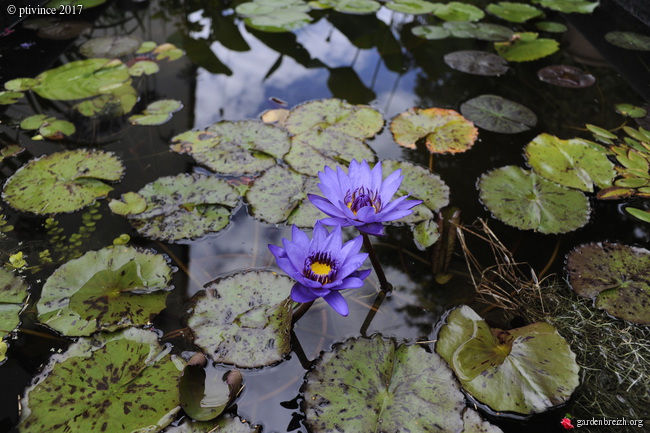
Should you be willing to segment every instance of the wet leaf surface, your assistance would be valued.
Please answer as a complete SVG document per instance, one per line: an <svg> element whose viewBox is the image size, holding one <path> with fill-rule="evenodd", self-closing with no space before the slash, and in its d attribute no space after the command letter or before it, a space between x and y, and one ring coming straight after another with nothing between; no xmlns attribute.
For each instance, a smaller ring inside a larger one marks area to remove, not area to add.
<svg viewBox="0 0 650 433"><path fill-rule="evenodd" d="M385 4L387 8L397 12L408 14L427 14L432 12L436 8L435 4L427 1L421 0L392 0Z"/></svg>
<svg viewBox="0 0 650 433"><path fill-rule="evenodd" d="M90 39L82 44L79 48L81 54L88 58L116 58L135 53L142 44L142 40L136 36L130 35L124 36L108 36Z"/></svg>
<svg viewBox="0 0 650 433"><path fill-rule="evenodd" d="M164 348L158 344L156 332L131 328L126 331L108 334L100 333L91 338L82 338L71 345L65 353L53 355L34 383L26 389L22 402L23 412L19 428L21 432L30 433L50 432L59 433L74 431L84 432L116 431L114 427L119 426L119 431L139 431L158 432L171 423L180 409L177 388L181 370Z"/></svg>
<svg viewBox="0 0 650 433"><path fill-rule="evenodd" d="M456 51L445 55L444 60L447 65L456 70L476 75L491 76L499 76L507 72L509 69L507 62L501 57L495 54L484 51L466 50L464 51Z"/></svg>
<svg viewBox="0 0 650 433"><path fill-rule="evenodd" d="M525 154L529 164L535 172L550 180L567 187L579 189L583 191L593 192L593 185L604 188L612 185L612 181L616 174L613 164L608 158L606 149L593 142L577 138L567 140L563 140L549 134L544 133L539 135L525 147Z"/></svg>
<svg viewBox="0 0 650 433"><path fill-rule="evenodd" d="M489 131L501 133L517 133L529 130L537 124L537 117L533 111L523 105L496 95L480 95L461 104L460 110L463 115L472 121L478 126Z"/></svg>
<svg viewBox="0 0 650 433"><path fill-rule="evenodd" d="M443 27L449 31L454 37L458 38L475 39L489 41L508 41L513 37L514 33L512 30L504 26L491 23L476 23L464 21L451 21L443 23Z"/></svg>
<svg viewBox="0 0 650 433"><path fill-rule="evenodd" d="M445 21L480 21L485 15L483 11L474 5L455 1L452 1L447 3L435 3L435 7L433 14L437 17Z"/></svg>
<svg viewBox="0 0 650 433"><path fill-rule="evenodd" d="M589 14L593 12L595 8L599 5L599 1L579 0L532 0L532 2L538 4L543 7L553 10L565 13L580 13Z"/></svg>
<svg viewBox="0 0 650 433"><path fill-rule="evenodd" d="M223 230L229 223L232 210L237 206L239 195L236 190L224 180L215 177L198 174L181 174L174 176L166 176L148 184L137 193L147 201L147 206L144 212L129 216L129 221L141 235L154 239L173 241L196 238Z"/></svg>
<svg viewBox="0 0 650 433"><path fill-rule="evenodd" d="M481 200L496 218L509 225L526 230L535 230L545 234L560 233L566 233L577 229L588 223L590 210L588 199L579 191L566 188L545 179L532 172L527 171L515 166L507 166L496 169L481 176L478 184Z"/></svg>
<svg viewBox="0 0 650 433"><path fill-rule="evenodd" d="M510 22L519 23L523 23L533 18L543 15L542 11L529 4L512 2L501 2L497 3L492 3L487 6L486 10L490 13L500 18Z"/></svg>
<svg viewBox="0 0 650 433"><path fill-rule="evenodd" d="M494 46L497 53L505 59L512 62L523 62L536 60L550 55L559 50L559 43L553 39L543 38L538 38L538 33L528 32L514 34L516 37L506 42L495 42Z"/></svg>
<svg viewBox="0 0 650 433"><path fill-rule="evenodd" d="M581 245L568 254L565 269L568 274L569 283L575 292L584 297L596 299L595 306L605 310L612 315L634 323L645 324L650 323L650 252L646 249L617 243L599 242Z"/></svg>
<svg viewBox="0 0 650 433"><path fill-rule="evenodd" d="M37 307L39 320L62 334L72 336L87 336L98 331L113 331L130 326L147 324L164 308L167 295L172 288L169 284L172 271L166 261L164 256L126 246L115 246L96 251L91 251L62 265L45 282Z"/></svg>
<svg viewBox="0 0 650 433"><path fill-rule="evenodd" d="M463 306L451 312L440 330L435 351L446 360L460 381L464 389L481 402L486 404L496 411L509 411L526 414L543 412L552 407L566 402L579 384L579 367L569 345L551 324L540 322L507 331L495 328L491 329L484 320L469 307Z"/></svg>
<svg viewBox="0 0 650 433"><path fill-rule="evenodd" d="M8 270L0 268L0 336L0 340L6 336L18 326L20 322L19 315L25 305L28 293L28 286L21 277L15 276Z"/></svg>
<svg viewBox="0 0 650 433"><path fill-rule="evenodd" d="M271 365L280 362L290 351L290 337L292 304L289 295L294 282L288 277L269 271L251 271L232 275L207 284L205 290L198 294L195 305L188 319L188 324L196 337L194 342L215 362L235 365L244 368L251 368Z"/></svg>
<svg viewBox="0 0 650 433"><path fill-rule="evenodd" d="M425 109L413 108L396 116L389 125L395 141L401 146L415 150L417 141L424 139L428 150L432 153L453 153L464 152L471 148L478 137L478 131L474 126L472 122L453 110L438 108L431 108Z"/></svg>
<svg viewBox="0 0 650 433"><path fill-rule="evenodd" d="M260 433L260 428L250 426L250 424L240 418L225 414L214 421L207 421L203 422L197 421L192 421L187 418L180 422L178 426L172 426L166 429L164 433L213 433L217 432L222 433Z"/></svg>
<svg viewBox="0 0 650 433"><path fill-rule="evenodd" d="M55 153L30 161L13 175L5 184L3 192L3 199L16 209L39 214L49 214L75 211L93 203L97 199L106 196L113 188L103 181L118 181L122 176L124 168L118 158L111 153L91 150L74 150Z"/></svg>
<svg viewBox="0 0 650 433"><path fill-rule="evenodd" d="M537 74L541 81L562 87L575 88L583 88L591 86L596 82L595 77L579 68L566 65L550 65L539 70Z"/></svg>
<svg viewBox="0 0 650 433"><path fill-rule="evenodd" d="M290 0L282 2L271 0L254 0L254 1L239 4L234 10L241 16L246 17L244 21L246 25L255 29L267 32L290 32L305 26L313 20L307 13L310 8L304 2L297 0Z"/></svg>
<svg viewBox="0 0 650 433"><path fill-rule="evenodd" d="M650 36L633 32L613 31L605 34L605 39L611 44L623 49L639 51L650 51Z"/></svg>

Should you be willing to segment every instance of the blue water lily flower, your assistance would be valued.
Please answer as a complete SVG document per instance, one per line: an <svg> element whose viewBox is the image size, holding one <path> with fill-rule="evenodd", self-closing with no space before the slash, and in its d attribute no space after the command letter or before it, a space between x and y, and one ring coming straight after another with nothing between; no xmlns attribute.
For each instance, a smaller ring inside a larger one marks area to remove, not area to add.
<svg viewBox="0 0 650 433"><path fill-rule="evenodd" d="M321 181L318 185L325 197L309 194L309 198L314 205L330 217L320 220L325 225L348 226L353 225L362 233L377 235L383 235L383 222L396 220L412 213L412 208L423 202L419 200L407 200L408 195L392 200L402 181L401 169L396 170L383 180L381 161L371 170L366 160L359 163L354 159L350 164L348 174L340 167L336 166L336 171L328 167L318 174Z"/></svg>
<svg viewBox="0 0 650 433"><path fill-rule="evenodd" d="M294 225L292 229L292 240L282 239L284 248L269 244L269 249L276 258L277 265L296 281L291 291L291 297L295 302L306 303L321 297L336 311L343 316L347 316L349 311L346 299L338 292L342 290L363 287L363 280L369 275L370 270L358 270L369 254L359 253L362 243L361 235L342 245L342 235L340 226L335 227L331 233L317 221L314 228L312 239Z"/></svg>

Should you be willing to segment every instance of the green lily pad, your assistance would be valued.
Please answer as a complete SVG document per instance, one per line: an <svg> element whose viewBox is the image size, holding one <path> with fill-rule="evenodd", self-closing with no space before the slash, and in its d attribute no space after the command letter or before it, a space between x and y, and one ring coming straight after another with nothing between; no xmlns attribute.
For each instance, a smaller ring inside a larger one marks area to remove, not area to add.
<svg viewBox="0 0 650 433"><path fill-rule="evenodd" d="M372 0L337 0L335 3L334 8L336 11L349 14L362 15L372 14L379 10L381 6L379 2Z"/></svg>
<svg viewBox="0 0 650 433"><path fill-rule="evenodd" d="M93 98L81 102L75 105L75 109L81 114L88 117L103 116L120 116L131 111L138 99L137 91L129 84L125 84L110 90L108 93L99 95Z"/></svg>
<svg viewBox="0 0 650 433"><path fill-rule="evenodd" d="M180 101L169 99L156 101L150 104L147 107L141 115L134 115L129 117L129 121L134 125L147 126L157 126L168 122L172 117L172 113L177 112L184 107Z"/></svg>
<svg viewBox="0 0 650 433"><path fill-rule="evenodd" d="M110 93L111 90L121 86L130 78L127 68L120 60L112 59L93 58L85 60L71 62L60 67L43 72L36 77L38 83L30 88L45 99L60 100L70 100L90 98L101 94Z"/></svg>
<svg viewBox="0 0 650 433"><path fill-rule="evenodd" d="M485 17L485 13L479 8L470 4L454 1L447 3L434 3L435 7L433 14L444 21L478 21Z"/></svg>
<svg viewBox="0 0 650 433"><path fill-rule="evenodd" d="M482 175L479 181L480 197L482 201L496 218L509 225L526 230L535 230L545 234L570 232L583 226L588 222L590 210L587 197L579 191L566 188L549 181L535 174L515 166L506 166Z"/></svg>
<svg viewBox="0 0 650 433"><path fill-rule="evenodd" d="M467 392L496 411L510 411L524 414L539 413L566 402L579 384L579 367L569 345L551 324L541 322L510 330L490 329L486 322L468 306L461 306L449 314L439 333L435 351L447 361Z"/></svg>
<svg viewBox="0 0 650 433"><path fill-rule="evenodd" d="M499 76L507 72L509 68L506 60L497 55L486 51L467 50L462 51L457 51L444 55L444 62L453 69L470 74L486 76Z"/></svg>
<svg viewBox="0 0 650 433"><path fill-rule="evenodd" d="M508 61L517 62L523 62L536 60L550 55L559 50L559 43L553 39L543 38L538 38L538 34L533 32L525 32L521 33L515 33L515 38L509 41L503 42L495 42L494 46L497 53Z"/></svg>
<svg viewBox="0 0 650 433"><path fill-rule="evenodd" d="M22 401L22 414L19 428L22 433L47 433L115 431L118 425L120 431L158 432L171 423L180 409L177 389L182 363L168 353L168 349L158 344L156 332L132 328L118 333L98 333L92 338L82 338L71 345L65 353L53 355L43 370L25 391Z"/></svg>
<svg viewBox="0 0 650 433"><path fill-rule="evenodd" d="M533 18L543 15L543 12L531 5L523 3L505 2L501 2L497 3L493 3L488 5L486 9L488 12L507 21L517 23L523 23Z"/></svg>
<svg viewBox="0 0 650 433"><path fill-rule="evenodd" d="M30 161L6 181L3 191L3 199L16 209L39 214L49 214L75 211L93 203L96 199L104 197L113 189L103 181L118 181L122 176L124 169L119 159L113 154L108 152L92 150L73 150L59 152Z"/></svg>
<svg viewBox="0 0 650 433"><path fill-rule="evenodd" d="M205 290L199 293L194 307L188 319L188 324L196 337L194 342L208 354L214 362L230 364L245 368L252 368L270 365L281 361L290 351L290 337L292 304L289 295L294 282L289 277L270 271L250 271L232 275L207 284Z"/></svg>
<svg viewBox="0 0 650 433"><path fill-rule="evenodd" d="M421 26L416 26L411 29L412 33L416 36L429 40L437 40L444 39L450 36L451 32L447 29L441 26L429 25L419 25Z"/></svg>
<svg viewBox="0 0 650 433"><path fill-rule="evenodd" d="M622 115L632 118L641 118L645 117L648 113L646 109L631 104L621 103L615 106L617 112Z"/></svg>
<svg viewBox="0 0 650 433"><path fill-rule="evenodd" d="M0 162L4 160L5 159L15 156L21 153L25 150L25 148L17 144L7 144L7 145L1 148L0 151Z"/></svg>
<svg viewBox="0 0 650 433"><path fill-rule="evenodd" d="M430 2L423 0L392 0L385 4L386 7L394 11L406 14L427 14L432 12L436 7L436 5Z"/></svg>
<svg viewBox="0 0 650 433"><path fill-rule="evenodd" d="M75 133L76 129L74 125L70 122L45 115L40 114L27 117L20 124L21 128L29 130L37 129L41 136L50 139L61 139L65 136L69 136ZM37 135L34 139L38 139Z"/></svg>
<svg viewBox="0 0 650 433"><path fill-rule="evenodd" d="M312 19L307 13L310 8L304 2L296 0L290 0L282 2L271 0L253 0L255 1L243 3L237 6L234 10L240 15L246 17L244 21L247 26L263 31L270 32L290 32L298 29L310 23Z"/></svg>
<svg viewBox="0 0 650 433"><path fill-rule="evenodd" d="M322 353L313 368L307 373L303 387L303 409L306 417L305 422L309 429L314 432L341 431L344 425L345 430L360 433L383 431L390 432L461 431L463 427L461 412L464 407L464 398L452 373L442 359L434 353L428 353L419 345L398 345L395 340L375 336L371 338L350 339L335 346L332 351Z"/></svg>
<svg viewBox="0 0 650 433"><path fill-rule="evenodd" d="M197 238L212 233L220 231L229 224L232 209L237 206L239 195L234 187L228 184L225 180L200 174L178 174L180 175L162 177L146 185L137 193L145 198L147 205L145 211L135 215L129 215L129 221L141 235L152 239L172 241Z"/></svg>
<svg viewBox="0 0 650 433"><path fill-rule="evenodd" d="M368 106L362 105L353 105L339 99L332 98L310 101L295 107L291 110L285 122L285 127L293 134L299 134L314 131L334 130L359 139L371 138L382 129L384 122L381 113Z"/></svg>
<svg viewBox="0 0 650 433"><path fill-rule="evenodd" d="M132 215L141 213L145 211L147 206L147 203L145 198L138 194L133 192L128 192L122 195L122 201L113 199L109 203L109 207L113 213L121 215Z"/></svg>
<svg viewBox="0 0 650 433"><path fill-rule="evenodd" d="M390 125L390 129L396 142L401 146L415 150L417 141L424 138L428 150L432 153L455 153L464 152L471 148L478 137L478 131L471 122L454 110L438 108L432 108L424 109L414 108L395 116Z"/></svg>
<svg viewBox="0 0 650 433"><path fill-rule="evenodd" d="M136 36L130 35L124 36L109 36L94 38L87 41L82 44L79 49L82 55L88 58L115 58L124 56L135 53L142 44L142 40Z"/></svg>
<svg viewBox="0 0 650 433"><path fill-rule="evenodd" d="M143 54L152 52L158 45L155 41L143 41L139 48L136 50L136 54Z"/></svg>
<svg viewBox="0 0 650 433"><path fill-rule="evenodd" d="M532 0L532 2L544 7L564 13L576 13L591 14L599 4L599 1L579 0Z"/></svg>
<svg viewBox="0 0 650 433"><path fill-rule="evenodd" d="M280 159L289 151L290 145L289 135L283 129L252 120L243 121L225 121L219 122L209 127L204 131L187 131L172 138L171 150L180 153L188 153L199 163L220 174L233 175L252 174L263 171L276 164L276 159Z"/></svg>
<svg viewBox="0 0 650 433"><path fill-rule="evenodd" d="M595 306L605 310L612 315L634 323L645 324L650 324L650 253L647 249L615 243L601 242L581 245L568 254L565 269L568 274L569 284L578 295L589 298L596 298Z"/></svg>
<svg viewBox="0 0 650 433"><path fill-rule="evenodd" d="M125 246L115 246L96 251L91 251L76 259L69 261L57 269L45 282L37 307L39 320L62 334L72 336L86 336L98 331L113 331L130 326L148 324L165 306L165 300L172 287L168 286L172 271L162 255Z"/></svg>
<svg viewBox="0 0 650 433"><path fill-rule="evenodd" d="M183 56L185 52L174 45L170 43L165 43L157 46L152 52L155 56L155 59L159 61L165 60L168 61L173 61L178 59Z"/></svg>
<svg viewBox="0 0 650 433"><path fill-rule="evenodd" d="M24 96L24 92L12 91L0 91L0 105L11 105L15 103Z"/></svg>
<svg viewBox="0 0 650 433"><path fill-rule="evenodd" d="M647 223L650 223L650 212L647 210L637 208L628 206L624 208L627 213L640 220Z"/></svg>
<svg viewBox="0 0 650 433"><path fill-rule="evenodd" d="M461 104L460 110L463 115L472 121L478 126L489 131L510 134L526 131L535 126L537 122L537 117L532 110L516 102L494 95L480 95Z"/></svg>
<svg viewBox="0 0 650 433"><path fill-rule="evenodd" d="M5 337L20 324L19 315L25 305L28 293L28 285L19 277L15 276L7 270L0 267L0 340Z"/></svg>
<svg viewBox="0 0 650 433"><path fill-rule="evenodd" d="M642 51L650 51L650 36L631 32L617 31L605 33L605 39L611 44L624 49Z"/></svg>
<svg viewBox="0 0 650 433"><path fill-rule="evenodd" d="M443 23L443 27L449 31L455 38L463 38L476 39L490 41L509 41L513 36L515 32L505 26L489 23L476 23L464 21L453 21Z"/></svg>
<svg viewBox="0 0 650 433"><path fill-rule="evenodd" d="M553 33L563 33L568 31L568 27L564 24L556 22L545 21L535 22L535 26L538 30Z"/></svg>
<svg viewBox="0 0 650 433"><path fill-rule="evenodd" d="M149 60L139 60L131 65L129 68L129 75L136 77L139 77L145 75L153 75L159 72L160 68L156 62Z"/></svg>
<svg viewBox="0 0 650 433"><path fill-rule="evenodd" d="M593 185L604 188L612 185L612 181L616 174L613 163L608 159L605 149L600 150L598 144L577 138L566 140L562 140L549 134L544 133L539 135L526 146L525 153L529 164L535 172L550 180L567 187L593 192Z"/></svg>
<svg viewBox="0 0 650 433"><path fill-rule="evenodd" d="M168 427L164 433L252 433L260 433L260 426L253 427L246 421L231 415L225 414L214 421L192 421L186 417L176 426Z"/></svg>
<svg viewBox="0 0 650 433"><path fill-rule="evenodd" d="M280 166L273 166L256 179L246 194L246 198L252 217L273 224L285 223L294 224L300 227L313 227L314 222L322 217L322 212L315 207L308 198L309 193L321 195L320 190L317 186L318 180L315 176L308 176Z"/></svg>
<svg viewBox="0 0 650 433"><path fill-rule="evenodd" d="M31 78L16 78L5 83L4 86L6 90L18 92L23 92L29 90L38 83L38 80Z"/></svg>

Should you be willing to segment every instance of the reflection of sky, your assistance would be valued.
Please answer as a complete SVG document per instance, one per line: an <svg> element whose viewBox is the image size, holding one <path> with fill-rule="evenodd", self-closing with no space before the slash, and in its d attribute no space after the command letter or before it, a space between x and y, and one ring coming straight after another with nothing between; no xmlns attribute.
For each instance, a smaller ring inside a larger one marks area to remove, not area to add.
<svg viewBox="0 0 650 433"><path fill-rule="evenodd" d="M327 68L306 68L285 55L280 66L268 79L263 79L278 59L279 54L261 42L241 25L240 32L252 50L244 52L230 51L217 42L211 46L216 56L234 72L231 76L212 74L202 69L198 72L196 93L195 128L203 128L217 121L255 118L264 110L278 107L268 98L276 97L288 103L290 107L308 100L331 97L331 93L326 85L329 75ZM389 118L402 111L415 105L417 99L412 90L417 70L408 72L402 77L386 69L375 49L361 50L352 45L345 36L327 21L323 19L298 31L297 40L310 54L312 58L318 59L331 68L347 66L353 67L365 85L373 90L378 96L372 104ZM194 37L206 36L209 23L197 14L192 19L204 23L204 31Z"/></svg>

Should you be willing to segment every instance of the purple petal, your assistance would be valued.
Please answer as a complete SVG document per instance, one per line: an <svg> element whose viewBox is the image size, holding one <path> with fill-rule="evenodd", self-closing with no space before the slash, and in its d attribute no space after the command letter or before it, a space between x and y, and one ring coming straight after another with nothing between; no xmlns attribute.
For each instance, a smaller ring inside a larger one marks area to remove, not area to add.
<svg viewBox="0 0 650 433"><path fill-rule="evenodd" d="M334 290L353 289L359 288L364 285L364 281L361 279L354 277L350 277L344 279L341 285L340 285Z"/></svg>
<svg viewBox="0 0 650 433"><path fill-rule="evenodd" d="M270 251L276 258L276 259L281 258L285 258L287 257L286 250L282 248L275 245L269 244L268 247Z"/></svg>
<svg viewBox="0 0 650 433"><path fill-rule="evenodd" d="M340 209L334 205L328 200L322 197L312 194L308 194L310 201L320 210L327 215L337 217L342 217L346 214Z"/></svg>
<svg viewBox="0 0 650 433"><path fill-rule="evenodd" d="M324 242L320 245L320 250L330 252L333 256L337 256L341 249L342 239L341 228L338 224L333 230L327 237ZM315 224L320 225L320 223L318 222Z"/></svg>
<svg viewBox="0 0 650 433"><path fill-rule="evenodd" d="M339 226L344 227L348 226L353 225L351 221L349 219L345 218L340 218L334 217L336 218L324 218L319 220L322 224L330 226Z"/></svg>
<svg viewBox="0 0 650 433"><path fill-rule="evenodd" d="M337 172L338 186L344 196L348 190L349 192L352 188L352 182L350 177L339 167L337 167Z"/></svg>
<svg viewBox="0 0 650 433"><path fill-rule="evenodd" d="M313 294L310 290L299 283L293 285L291 292L291 296L292 300L296 302L302 303L311 302L319 297Z"/></svg>
<svg viewBox="0 0 650 433"><path fill-rule="evenodd" d="M287 254L288 259L292 262L294 267L297 269L303 269L305 259L309 251L308 246L304 247L293 242L283 239L283 243Z"/></svg>
<svg viewBox="0 0 650 433"><path fill-rule="evenodd" d="M383 227L382 223L376 222L375 223L365 224L361 226L356 227L360 232L372 235L378 236L382 236L384 235L383 231Z"/></svg>
<svg viewBox="0 0 650 433"><path fill-rule="evenodd" d="M368 255L367 253L360 253L348 258L340 267L337 274L339 277L343 278L347 277L362 266L366 259Z"/></svg>
<svg viewBox="0 0 650 433"><path fill-rule="evenodd" d="M314 226L313 233L313 238L310 244L310 253L317 251L323 251L322 245L326 243L329 233L325 227L321 223L317 221Z"/></svg>
<svg viewBox="0 0 650 433"><path fill-rule="evenodd" d="M370 184L368 185L371 191L379 191L382 185L383 174L382 173L382 165L380 160L370 172L372 180Z"/></svg>
<svg viewBox="0 0 650 433"><path fill-rule="evenodd" d="M278 267L279 267L286 273L294 279L298 276L302 275L299 268L298 270L291 261L287 258L277 258L276 261Z"/></svg>
<svg viewBox="0 0 650 433"><path fill-rule="evenodd" d="M346 260L348 256L359 253L363 242L362 236L358 236L351 240L350 240L344 244L340 251L339 256L342 260Z"/></svg>
<svg viewBox="0 0 650 433"><path fill-rule="evenodd" d="M381 186L379 190L379 194L383 203L388 203L392 198L395 193L399 188L403 179L403 176L400 176L401 169L399 169L389 175L384 181Z"/></svg>
<svg viewBox="0 0 650 433"><path fill-rule="evenodd" d="M356 271L351 274L350 273L350 277L355 277L363 280L369 276L372 270L373 269L366 269L364 270L360 270Z"/></svg>
<svg viewBox="0 0 650 433"><path fill-rule="evenodd" d="M331 291L328 295L324 297L324 300L338 313L343 316L347 316L349 313L349 309L346 301L344 297L339 293L335 291Z"/></svg>
<svg viewBox="0 0 650 433"><path fill-rule="evenodd" d="M365 222L374 222L378 219L375 218L376 213L375 209L371 206L365 206L363 207L357 211L356 218L357 220Z"/></svg>

